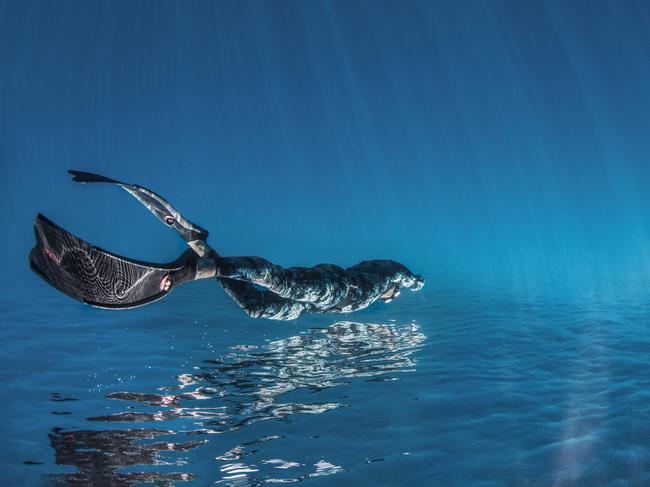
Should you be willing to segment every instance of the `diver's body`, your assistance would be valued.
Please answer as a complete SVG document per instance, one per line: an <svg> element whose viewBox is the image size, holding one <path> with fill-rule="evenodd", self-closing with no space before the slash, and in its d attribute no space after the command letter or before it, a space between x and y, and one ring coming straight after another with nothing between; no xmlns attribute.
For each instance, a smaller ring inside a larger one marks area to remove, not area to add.
<svg viewBox="0 0 650 487"><path fill-rule="evenodd" d="M74 298L95 306L107 308L129 308L149 303L163 297L175 287L189 281L214 277L218 280L227 294L251 317L290 321L307 312L324 313L356 311L365 308L380 298L387 302L398 296L401 286L418 292L424 284L424 279L408 270L403 264L390 260L368 260L346 269L332 264L320 264L312 268L300 267L283 268L259 257L222 257L206 244L207 231L187 220L163 198L147 189L88 173L70 171L78 182L106 182L116 184L126 190L147 207L158 219L177 230L191 248L173 263L164 265L143 263L115 255L93 246L68 233L40 214L35 221L37 244L30 255L31 268L56 288Z"/></svg>
<svg viewBox="0 0 650 487"><path fill-rule="evenodd" d="M225 257L215 256L214 273L228 295L251 317L284 320L294 319L306 312L326 313L339 312L347 313L365 308L380 298L389 301L398 295L401 287L419 290L423 284L423 279L413 274L402 264L389 260L369 260L345 269L332 264L320 264L311 268L303 267L283 268L259 257ZM186 281L186 271L179 271L179 277ZM199 278L212 277L211 273L205 273ZM172 284L177 278L171 275Z"/></svg>
<svg viewBox="0 0 650 487"><path fill-rule="evenodd" d="M223 257L212 253L203 258L193 257L181 268L170 273L163 278L162 285L170 289L188 281L216 277L227 294L251 317L279 320L292 320L304 313L346 313L361 310L379 299L388 302L399 295L401 286L417 291L423 286L423 279L413 274L403 265L391 260L368 260L346 269L332 264L320 264L311 268L303 267L284 268L259 257Z"/></svg>

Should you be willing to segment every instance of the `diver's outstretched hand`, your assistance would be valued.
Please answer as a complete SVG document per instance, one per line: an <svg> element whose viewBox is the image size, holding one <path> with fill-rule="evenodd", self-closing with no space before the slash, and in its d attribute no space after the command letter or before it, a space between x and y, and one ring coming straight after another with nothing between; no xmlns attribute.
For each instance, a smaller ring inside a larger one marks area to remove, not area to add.
<svg viewBox="0 0 650 487"><path fill-rule="evenodd" d="M126 183L103 176L97 174L73 170L68 171L73 177L73 181L83 183L94 183L94 182L115 184L119 186L129 193L147 208L162 222L176 230L187 243L198 255L202 257L213 251L205 242L208 236L208 231L184 218L168 201L152 191L140 186Z"/></svg>

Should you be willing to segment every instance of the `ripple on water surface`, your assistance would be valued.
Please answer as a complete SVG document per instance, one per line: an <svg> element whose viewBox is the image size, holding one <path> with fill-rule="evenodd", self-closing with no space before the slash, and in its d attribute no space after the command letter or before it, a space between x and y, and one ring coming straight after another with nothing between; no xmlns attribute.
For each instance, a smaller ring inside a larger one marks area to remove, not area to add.
<svg viewBox="0 0 650 487"><path fill-rule="evenodd" d="M2 427L4 475L22 485L42 485L42 477L66 485L139 485L147 482L240 485L305 481L334 485L644 485L650 484L650 307L643 296L573 295L451 291L415 295L353 315L357 321L326 322L327 316L317 316L289 324L249 320L225 300L214 298L214 289L198 287L149 309L113 314L84 309L55 295L57 314L41 299L27 307L17 298L7 304L0 336L5 347L3 375L7 418Z"/></svg>
<svg viewBox="0 0 650 487"><path fill-rule="evenodd" d="M207 435L233 432L262 421L285 420L295 414L316 415L347 406L344 402L316 401L313 393L346 384L358 378L379 378L391 373L413 370L415 363L414 353L425 338L417 325L382 325L343 321L324 328L310 329L301 334L259 345L236 345L220 358L205 360L190 373L179 374L177 384L159 387L157 392L118 391L107 394L107 399L124 403L124 410L105 415L88 417L89 422L139 426L135 428L64 430L55 427L49 436L58 464L76 466L78 472L59 475L56 480L74 484L110 482L114 485L127 485L147 481L184 481L198 479L194 473L127 472L122 469L146 465L159 466L186 465L191 451L208 443ZM263 482L294 482L343 472L343 467L321 459L310 464L285 458L261 458L258 452L264 443L284 439L278 435L271 435L235 445L215 457L221 482L231 485L245 485ZM174 457L161 452L177 452Z"/></svg>

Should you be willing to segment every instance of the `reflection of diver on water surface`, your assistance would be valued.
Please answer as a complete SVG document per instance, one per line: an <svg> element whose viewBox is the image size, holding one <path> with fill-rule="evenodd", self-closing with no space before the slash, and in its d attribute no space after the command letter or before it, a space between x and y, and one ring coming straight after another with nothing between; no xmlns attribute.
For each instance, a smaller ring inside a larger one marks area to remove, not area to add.
<svg viewBox="0 0 650 487"><path fill-rule="evenodd" d="M318 391L342 384L353 378L373 378L393 372L410 370L415 364L412 354L425 338L416 323L401 326L344 322L338 322L326 328L313 328L302 334L271 342L262 347L248 346L234 347L232 353L215 360L207 360L195 373L178 375L179 385L161 388L168 392L163 394L122 392L110 393L107 398L138 402L165 407L162 411L141 413L132 410L89 419L96 421L114 421L126 423L192 418L207 426L208 432L223 432L237 429L260 420L279 418L298 413L320 413L343 406L339 403L305 402L278 403L277 397L292 391ZM204 401L217 400L218 407L197 407L182 407L184 402Z"/></svg>
<svg viewBox="0 0 650 487"><path fill-rule="evenodd" d="M159 485L172 485L176 481L185 481L197 479L193 474L174 472L166 473L152 472L118 472L118 469L142 465L170 465L159 458L162 451L174 451L185 452L205 443L205 440L197 440L180 443L173 443L166 441L142 444L141 441L174 435L174 432L157 429L93 430L85 430L63 431L59 428L54 428L49 435L51 445L55 452L56 464L77 466L79 472L65 474L54 476L57 480L68 485L108 485L118 487L126 487L155 482Z"/></svg>
<svg viewBox="0 0 650 487"><path fill-rule="evenodd" d="M56 463L63 465L77 465L79 472L57 476L69 485L106 485L130 486L149 481L172 482L194 479L190 473L135 472L139 465L161 465L174 469L183 464L182 459L168 461L166 452L187 452L207 442L196 438L204 434L233 432L264 420L285 419L295 414L319 414L346 406L339 402L318 401L318 392L359 379L371 381L389 380L394 373L413 370L417 364L414 354L425 338L417 324L391 325L338 322L327 327L310 329L300 334L260 345L243 345L232 347L231 352L217 359L206 360L190 374L185 373L178 376L178 384L159 388L158 392L113 392L106 397L129 404L125 411L87 418L95 424L102 423L119 425L130 429L64 431L56 427L50 435L51 446L56 450ZM264 458L260 444L272 440L282 440L282 436L270 436L234 446L230 444L226 452L216 458L225 477L229 465L245 456L258 455L254 465L256 480L286 474L298 479L338 472L340 468L326 463L302 464L298 460L289 471L275 469L272 463L276 457ZM142 427L156 422L156 429ZM170 431L168 424L172 427L183 431ZM129 467L129 472L119 471L123 467ZM288 399L278 400L282 395Z"/></svg>
<svg viewBox="0 0 650 487"><path fill-rule="evenodd" d="M49 283L67 295L94 306L116 309L131 308L155 301L163 297L175 287L188 281L216 277L224 289L250 316L281 320L295 319L304 312L328 313L356 311L365 308L379 299L389 302L398 296L402 287L417 291L425 285L422 276L413 274L402 264L389 260L368 260L346 269L332 264L320 264L311 268L299 267L283 268L259 257L222 257L206 244L207 231L186 219L163 198L147 189L90 173L70 171L78 182L105 182L119 185L143 204L160 220L177 231L191 248L172 263L163 265L141 262L114 255L77 238L39 214L35 222L36 245L30 255L31 268Z"/></svg>

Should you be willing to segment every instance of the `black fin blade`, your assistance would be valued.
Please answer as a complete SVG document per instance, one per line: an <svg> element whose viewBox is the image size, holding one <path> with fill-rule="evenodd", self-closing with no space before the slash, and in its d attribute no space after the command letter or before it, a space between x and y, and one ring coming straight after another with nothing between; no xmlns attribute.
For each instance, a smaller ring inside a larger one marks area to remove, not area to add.
<svg viewBox="0 0 650 487"><path fill-rule="evenodd" d="M69 233L39 213L34 224L36 243L29 256L31 268L48 283L63 293L75 299L97 307L117 309L133 308L158 300L168 294L170 290L161 289L161 283L174 271L183 267L191 252L186 252L174 263L164 265L142 262L115 255L97 247L93 246Z"/></svg>
<svg viewBox="0 0 650 487"><path fill-rule="evenodd" d="M68 173L73 176L73 181L82 183L95 182L99 182L120 184L121 182L104 176L92 173L80 171L72 170L68 170Z"/></svg>
<svg viewBox="0 0 650 487"><path fill-rule="evenodd" d="M96 174L73 170L67 170L73 177L73 181L82 183L95 182L113 183L120 186L135 198L149 210L160 221L174 228L187 243L193 242L197 240L206 240L209 234L208 231L186 219L166 200L155 192L141 186L127 183Z"/></svg>

